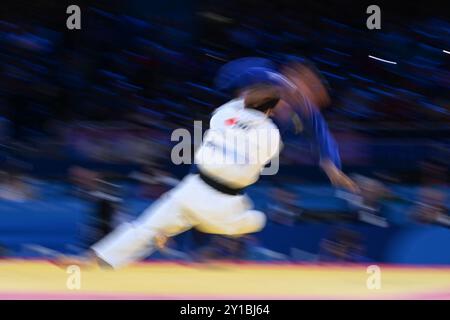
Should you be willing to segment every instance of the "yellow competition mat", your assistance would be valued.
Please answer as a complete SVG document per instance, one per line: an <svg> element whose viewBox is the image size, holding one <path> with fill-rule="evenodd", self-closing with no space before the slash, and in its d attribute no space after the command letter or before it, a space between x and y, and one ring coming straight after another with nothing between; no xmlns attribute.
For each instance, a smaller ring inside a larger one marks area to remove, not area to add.
<svg viewBox="0 0 450 320"><path fill-rule="evenodd" d="M117 271L94 268L82 269L75 267L61 268L47 261L11 260L0 260L0 299L450 299L450 267L405 267L381 265L377 277L367 269L368 265L350 265L273 264L239 263L203 264L182 264L161 262L139 263Z"/></svg>

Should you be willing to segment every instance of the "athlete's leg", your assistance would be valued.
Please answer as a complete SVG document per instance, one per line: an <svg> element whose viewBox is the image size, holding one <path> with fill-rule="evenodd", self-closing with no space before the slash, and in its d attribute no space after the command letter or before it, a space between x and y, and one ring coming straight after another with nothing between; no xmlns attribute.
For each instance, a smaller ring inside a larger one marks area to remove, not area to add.
<svg viewBox="0 0 450 320"><path fill-rule="evenodd" d="M138 219L131 223L127 223L120 226L110 234L91 247L92 251L96 254L97 258L114 268L118 268L130 263L144 258L148 256L156 249L155 244L156 237L161 236L170 237L185 231L189 229L193 226L193 222L187 218L173 193L168 193L145 211Z"/></svg>

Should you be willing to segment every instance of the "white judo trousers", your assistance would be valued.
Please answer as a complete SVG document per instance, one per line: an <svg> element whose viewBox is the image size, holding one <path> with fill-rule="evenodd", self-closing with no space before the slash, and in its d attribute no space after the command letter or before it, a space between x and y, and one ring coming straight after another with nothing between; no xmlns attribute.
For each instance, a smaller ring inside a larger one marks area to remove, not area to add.
<svg viewBox="0 0 450 320"><path fill-rule="evenodd" d="M202 232L215 234L230 235L240 235L259 231L265 226L266 218L262 212L251 209L253 205L250 199L245 195L227 195L207 185L197 174L191 174L184 178L179 185L164 195L151 206L135 221L121 225L114 231L91 248L99 257L114 268L119 268L133 262L147 257L154 251L153 240L156 235L161 234L168 236L173 236L188 230L194 227Z"/></svg>

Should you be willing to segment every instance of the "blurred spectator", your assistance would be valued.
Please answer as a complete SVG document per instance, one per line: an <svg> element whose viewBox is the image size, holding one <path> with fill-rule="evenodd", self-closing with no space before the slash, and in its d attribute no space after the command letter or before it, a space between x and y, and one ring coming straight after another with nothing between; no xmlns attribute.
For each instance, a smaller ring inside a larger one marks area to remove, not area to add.
<svg viewBox="0 0 450 320"><path fill-rule="evenodd" d="M267 215L273 221L277 223L288 225L292 225L296 223L299 219L302 214L303 210L298 207L296 194L286 188L277 187L273 189L272 195L273 199L269 204Z"/></svg>
<svg viewBox="0 0 450 320"><path fill-rule="evenodd" d="M130 177L134 179L140 183L138 196L142 197L146 197L152 199L156 199L164 193L168 191L172 188L178 184L179 180L177 179L169 172L163 169L153 165L145 165L141 171L131 173Z"/></svg>
<svg viewBox="0 0 450 320"><path fill-rule="evenodd" d="M428 159L422 163L421 170L421 182L423 185L434 186L443 186L447 185L448 181L448 165L436 159Z"/></svg>
<svg viewBox="0 0 450 320"><path fill-rule="evenodd" d="M32 189L29 184L25 181L24 177L11 173L3 173L2 181L0 187L0 199L5 200L17 202L23 202L34 198L34 194Z"/></svg>
<svg viewBox="0 0 450 320"><path fill-rule="evenodd" d="M363 240L360 233L344 228L337 228L331 236L322 240L320 246L319 261L324 262L361 262L365 261Z"/></svg>
<svg viewBox="0 0 450 320"><path fill-rule="evenodd" d="M7 257L8 252L7 248L0 243L0 258L4 258Z"/></svg>
<svg viewBox="0 0 450 320"><path fill-rule="evenodd" d="M90 231L87 241L89 245L91 245L107 235L116 227L118 215L118 207L122 200L119 195L119 188L118 186L104 180L98 180L98 184L96 190L89 193L91 200L95 205L94 208L94 212L90 219L90 223L86 226Z"/></svg>
<svg viewBox="0 0 450 320"><path fill-rule="evenodd" d="M116 227L118 216L118 205L121 203L120 190L118 186L103 179L101 179L99 174L94 171L80 167L74 167L69 170L69 175L70 181L74 184L76 196L93 204L93 211L83 226L81 232L83 235L83 246L88 247L102 238L112 231Z"/></svg>
<svg viewBox="0 0 450 320"><path fill-rule="evenodd" d="M93 191L97 188L99 175L97 172L78 166L70 167L68 172L69 178L69 182L73 183L75 194L83 198L87 197L89 193Z"/></svg>
<svg viewBox="0 0 450 320"><path fill-rule="evenodd" d="M390 192L380 181L359 175L354 178L360 189L360 194L354 195L347 194L343 197L347 200L350 212L355 215L355 218L359 221L381 227L388 227L389 225L384 215L384 207L383 200L391 196Z"/></svg>
<svg viewBox="0 0 450 320"><path fill-rule="evenodd" d="M420 195L420 199L412 209L410 214L413 220L419 223L426 224L430 224L439 225L447 227L450 227L450 214L448 209L445 204L446 194L440 190L431 188L422 188Z"/></svg>
<svg viewBox="0 0 450 320"><path fill-rule="evenodd" d="M196 258L201 261L210 260L239 260L246 259L249 254L249 244L250 236L232 237L215 235L210 238L209 243L203 247L199 248L195 254Z"/></svg>

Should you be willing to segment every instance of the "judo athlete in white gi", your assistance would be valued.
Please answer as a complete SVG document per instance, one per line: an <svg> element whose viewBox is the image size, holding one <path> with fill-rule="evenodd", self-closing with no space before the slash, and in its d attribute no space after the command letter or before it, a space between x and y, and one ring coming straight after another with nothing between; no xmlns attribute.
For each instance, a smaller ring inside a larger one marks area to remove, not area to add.
<svg viewBox="0 0 450 320"><path fill-rule="evenodd" d="M241 68L241 61L231 67L239 70L240 75L231 79L225 78L227 82L238 82L241 90L237 98L216 109L210 121L210 128L195 155L197 172L189 174L173 189L164 195L151 206L134 222L123 224L110 234L92 246L91 250L97 262L114 268L118 268L147 257L156 249L159 238L171 237L193 228L208 233L235 236L257 232L264 227L266 219L263 213L253 209L252 202L243 192L244 188L255 183L259 178L262 170L273 158L278 156L281 146L280 132L270 117L285 96L295 96L302 84L293 77L293 82L270 68L266 68L262 59L243 59L244 63L256 64L255 67ZM299 114L319 148L321 155L321 166L330 178L333 184L355 189L352 181L340 171L340 161L336 146L320 113L311 107L308 102ZM296 98L290 102L300 101Z"/></svg>

